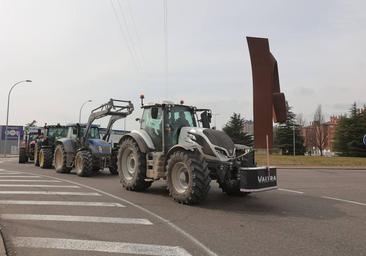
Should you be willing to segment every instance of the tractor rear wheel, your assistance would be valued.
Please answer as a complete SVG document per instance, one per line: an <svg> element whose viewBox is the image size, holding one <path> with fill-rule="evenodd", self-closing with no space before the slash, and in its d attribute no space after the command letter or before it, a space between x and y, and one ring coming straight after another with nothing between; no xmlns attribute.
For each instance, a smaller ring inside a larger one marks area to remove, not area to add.
<svg viewBox="0 0 366 256"><path fill-rule="evenodd" d="M60 144L56 146L54 153L54 160L56 172L63 173L70 173L70 172L72 168L66 166L66 153L63 145L61 144Z"/></svg>
<svg viewBox="0 0 366 256"><path fill-rule="evenodd" d="M53 157L53 153L51 148L42 148L39 152L39 166L43 169L48 169L52 167Z"/></svg>
<svg viewBox="0 0 366 256"><path fill-rule="evenodd" d="M35 144L34 153L34 162L35 166L39 166L39 148L38 144Z"/></svg>
<svg viewBox="0 0 366 256"><path fill-rule="evenodd" d="M117 163L118 167L118 172L120 177L120 181L123 187L124 187L128 190L135 191L143 191L147 189L152 183L145 181L146 175L146 154L142 153L139 148L136 142L132 139L127 139L122 142L119 150Z"/></svg>
<svg viewBox="0 0 366 256"><path fill-rule="evenodd" d="M27 154L26 153L26 149L24 148L20 148L19 153L19 163L26 163L28 160Z"/></svg>
<svg viewBox="0 0 366 256"><path fill-rule="evenodd" d="M206 162L198 152L192 152L180 150L173 153L169 158L166 168L168 174L167 181L169 192L175 201L185 204L195 204L203 201L206 197L210 188L210 179L208 167Z"/></svg>
<svg viewBox="0 0 366 256"><path fill-rule="evenodd" d="M86 177L90 176L93 172L93 160L91 152L86 150L82 150L78 152L77 153L75 157L75 168L77 176Z"/></svg>

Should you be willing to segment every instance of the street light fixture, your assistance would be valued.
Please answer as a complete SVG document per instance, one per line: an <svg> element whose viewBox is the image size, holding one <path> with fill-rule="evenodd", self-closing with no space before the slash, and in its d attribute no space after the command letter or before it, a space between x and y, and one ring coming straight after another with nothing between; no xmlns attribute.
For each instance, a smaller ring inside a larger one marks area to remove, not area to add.
<svg viewBox="0 0 366 256"><path fill-rule="evenodd" d="M85 104L90 103L88 102L92 102L92 100L88 100L86 101L81 105L79 113L79 123L81 123L81 116L82 110Z"/></svg>
<svg viewBox="0 0 366 256"><path fill-rule="evenodd" d="M13 84L9 91L8 95L7 108L7 114L6 121L5 132L4 145L4 149L3 154L4 152L4 157L6 157L7 138L7 131L8 127L9 113L10 97L11 93L15 86L22 83L29 83L33 81L26 79L28 80L24 80L14 83L16 84Z"/></svg>

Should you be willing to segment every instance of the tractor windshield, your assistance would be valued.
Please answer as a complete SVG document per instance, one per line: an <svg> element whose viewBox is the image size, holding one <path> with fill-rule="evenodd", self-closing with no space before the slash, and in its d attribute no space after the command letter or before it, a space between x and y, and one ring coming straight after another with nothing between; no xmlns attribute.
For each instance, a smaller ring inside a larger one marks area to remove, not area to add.
<svg viewBox="0 0 366 256"><path fill-rule="evenodd" d="M178 143L179 134L182 127L197 127L197 124L193 110L193 109L186 106L174 105L176 106L171 107L168 112L168 119L166 122L170 125L171 129L171 131L167 134L166 138L166 142L167 146L168 149Z"/></svg>
<svg viewBox="0 0 366 256"><path fill-rule="evenodd" d="M196 123L195 116L192 109L188 107L176 105L177 106L174 106L170 109L168 118L169 118L168 122L173 126L181 128L182 127L197 127Z"/></svg>
<svg viewBox="0 0 366 256"><path fill-rule="evenodd" d="M88 137L92 139L100 139L100 135L98 127L91 127L89 131L89 135Z"/></svg>
<svg viewBox="0 0 366 256"><path fill-rule="evenodd" d="M63 138L67 136L67 128L65 127L48 127L47 132L47 137L54 138Z"/></svg>

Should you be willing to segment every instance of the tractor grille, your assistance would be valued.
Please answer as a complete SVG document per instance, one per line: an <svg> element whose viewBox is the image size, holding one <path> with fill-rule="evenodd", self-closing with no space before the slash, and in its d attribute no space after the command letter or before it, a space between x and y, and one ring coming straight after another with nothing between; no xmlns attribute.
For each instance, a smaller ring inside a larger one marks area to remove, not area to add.
<svg viewBox="0 0 366 256"><path fill-rule="evenodd" d="M234 144L232 140L225 132L211 129L206 129L202 132L207 136L211 143L217 146L225 148L229 153L231 156L234 152Z"/></svg>

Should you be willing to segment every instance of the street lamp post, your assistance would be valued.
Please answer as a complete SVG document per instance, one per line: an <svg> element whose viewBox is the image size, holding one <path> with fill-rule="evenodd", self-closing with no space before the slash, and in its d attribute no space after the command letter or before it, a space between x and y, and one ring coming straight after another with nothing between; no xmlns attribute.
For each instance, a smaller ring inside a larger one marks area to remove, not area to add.
<svg viewBox="0 0 366 256"><path fill-rule="evenodd" d="M293 125L293 154L294 158L296 154L295 143L295 125Z"/></svg>
<svg viewBox="0 0 366 256"><path fill-rule="evenodd" d="M10 97L12 91L15 86L24 82L33 82L30 80L24 80L17 82L14 84L12 86L9 91L8 95L7 108L7 114L6 121L5 132L4 145L4 149L3 154L4 152L4 157L6 157L7 138L7 131L8 127L9 113Z"/></svg>
<svg viewBox="0 0 366 256"><path fill-rule="evenodd" d="M92 100L88 100L86 101L81 105L79 113L79 123L81 123L81 116L82 110L85 104L90 103L88 102L92 102Z"/></svg>

